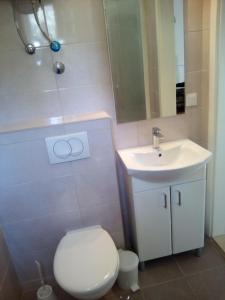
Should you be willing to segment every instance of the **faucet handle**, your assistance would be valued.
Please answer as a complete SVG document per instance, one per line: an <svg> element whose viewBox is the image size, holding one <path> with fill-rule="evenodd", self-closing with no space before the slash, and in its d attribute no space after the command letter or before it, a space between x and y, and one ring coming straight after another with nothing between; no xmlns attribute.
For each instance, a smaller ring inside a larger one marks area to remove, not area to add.
<svg viewBox="0 0 225 300"><path fill-rule="evenodd" d="M161 131L161 129L157 127L153 127L152 130L152 134L156 136L159 136Z"/></svg>

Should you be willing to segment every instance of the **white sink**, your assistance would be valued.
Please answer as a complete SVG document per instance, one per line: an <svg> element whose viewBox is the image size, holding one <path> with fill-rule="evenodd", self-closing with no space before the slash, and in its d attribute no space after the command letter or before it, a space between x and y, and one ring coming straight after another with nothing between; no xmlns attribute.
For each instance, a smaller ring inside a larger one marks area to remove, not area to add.
<svg viewBox="0 0 225 300"><path fill-rule="evenodd" d="M117 151L122 161L126 168L129 175L146 174L153 180L158 180L162 177L169 176L173 178L173 179L182 175L186 172L192 172L206 164L209 160L212 155L212 153L190 140L186 139L185 140L181 140L170 142L160 144L160 148L158 151L151 146L132 148Z"/></svg>

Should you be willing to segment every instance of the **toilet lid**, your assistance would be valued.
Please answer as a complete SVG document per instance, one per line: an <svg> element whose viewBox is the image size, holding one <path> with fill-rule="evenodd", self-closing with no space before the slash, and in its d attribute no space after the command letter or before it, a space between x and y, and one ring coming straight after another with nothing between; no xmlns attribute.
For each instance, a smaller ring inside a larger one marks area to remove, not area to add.
<svg viewBox="0 0 225 300"><path fill-rule="evenodd" d="M84 293L85 292L96 290L108 282L114 276L118 269L119 261L118 252L112 239L107 232L100 227L92 227L86 229L71 231L64 236L57 248L54 260L54 272L57 282L67 291Z"/></svg>

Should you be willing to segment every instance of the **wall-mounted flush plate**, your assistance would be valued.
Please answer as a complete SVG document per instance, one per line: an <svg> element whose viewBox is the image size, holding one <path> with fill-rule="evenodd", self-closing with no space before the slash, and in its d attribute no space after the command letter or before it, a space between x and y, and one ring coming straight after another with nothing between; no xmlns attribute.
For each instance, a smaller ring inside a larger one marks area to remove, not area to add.
<svg viewBox="0 0 225 300"><path fill-rule="evenodd" d="M81 132L73 134L51 137L49 137L45 139L50 163L53 164L65 162L82 159L90 157L89 146L87 132Z"/></svg>

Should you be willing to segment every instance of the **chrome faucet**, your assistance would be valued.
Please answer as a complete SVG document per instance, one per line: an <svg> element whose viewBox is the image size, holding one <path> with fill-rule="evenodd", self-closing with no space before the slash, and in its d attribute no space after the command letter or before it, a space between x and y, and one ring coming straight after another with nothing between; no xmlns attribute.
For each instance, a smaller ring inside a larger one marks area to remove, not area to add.
<svg viewBox="0 0 225 300"><path fill-rule="evenodd" d="M160 148L159 143L160 145L160 140L163 139L164 136L161 133L161 129L157 127L153 127L152 130L153 144L153 148L158 150Z"/></svg>

